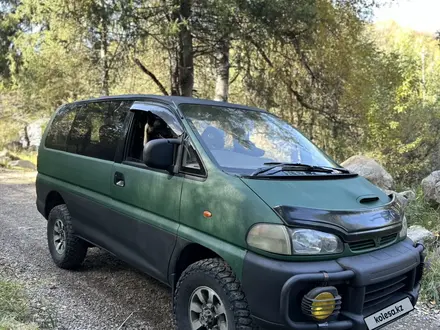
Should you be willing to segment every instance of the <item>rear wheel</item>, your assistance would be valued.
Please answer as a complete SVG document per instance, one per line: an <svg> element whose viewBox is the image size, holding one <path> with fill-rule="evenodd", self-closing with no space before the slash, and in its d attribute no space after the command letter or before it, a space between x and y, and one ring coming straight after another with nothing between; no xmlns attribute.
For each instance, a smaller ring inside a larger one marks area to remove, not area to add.
<svg viewBox="0 0 440 330"><path fill-rule="evenodd" d="M72 224L70 214L65 204L61 204L53 208L49 214L47 226L47 235L49 250L53 260L58 267L66 269L73 269L79 267L84 260L87 252L88 244L84 241L75 235Z"/></svg>
<svg viewBox="0 0 440 330"><path fill-rule="evenodd" d="M177 284L174 296L174 312L176 325L178 330L249 330L256 329L253 324L247 302L239 281L228 264L224 261L220 259L207 259L195 263L191 265L184 271Z"/></svg>

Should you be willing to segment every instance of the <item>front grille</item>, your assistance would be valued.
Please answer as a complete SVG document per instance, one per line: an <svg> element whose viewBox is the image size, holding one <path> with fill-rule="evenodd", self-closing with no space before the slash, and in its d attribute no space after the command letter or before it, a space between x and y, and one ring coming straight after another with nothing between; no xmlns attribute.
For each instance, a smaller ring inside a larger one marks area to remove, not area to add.
<svg viewBox="0 0 440 330"><path fill-rule="evenodd" d="M350 249L355 252L369 249L373 248L376 246L374 240L362 240L364 241L360 241L349 243Z"/></svg>
<svg viewBox="0 0 440 330"><path fill-rule="evenodd" d="M396 240L397 234L395 233L393 234L392 234L385 236L381 238L380 243L381 246L390 244Z"/></svg>
<svg viewBox="0 0 440 330"><path fill-rule="evenodd" d="M375 284L367 286L366 289L364 303L364 309L366 309L381 303L385 301L389 298L396 292L401 291L407 286L407 282L408 274L404 274L396 278L393 278L389 280Z"/></svg>
<svg viewBox="0 0 440 330"><path fill-rule="evenodd" d="M354 252L358 252L366 250L375 248L376 247L380 247L388 245L392 243L396 240L397 236L397 233L394 233L381 237L377 245L373 239L361 240L362 241L350 242L349 244L350 250Z"/></svg>

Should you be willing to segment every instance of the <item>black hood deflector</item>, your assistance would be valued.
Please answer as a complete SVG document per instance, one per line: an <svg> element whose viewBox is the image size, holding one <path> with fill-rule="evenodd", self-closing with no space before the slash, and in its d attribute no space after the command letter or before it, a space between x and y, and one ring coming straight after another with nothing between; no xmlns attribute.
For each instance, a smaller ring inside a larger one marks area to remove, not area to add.
<svg viewBox="0 0 440 330"><path fill-rule="evenodd" d="M392 200L388 203L378 208L370 209L362 209L353 211L335 210L327 210L297 207L287 206L278 206L273 208L288 226L320 230L333 233L343 237L346 242L351 242L376 237L378 232L384 235L399 232L402 227L402 221L403 214L402 209L394 194Z"/></svg>

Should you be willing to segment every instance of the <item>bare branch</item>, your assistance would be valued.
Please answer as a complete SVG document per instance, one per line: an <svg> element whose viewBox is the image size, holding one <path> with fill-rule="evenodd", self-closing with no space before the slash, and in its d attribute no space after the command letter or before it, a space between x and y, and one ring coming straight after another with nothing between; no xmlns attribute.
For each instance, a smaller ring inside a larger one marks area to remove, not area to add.
<svg viewBox="0 0 440 330"><path fill-rule="evenodd" d="M148 75L159 88L164 95L168 96L169 94L166 89L163 85L154 74L150 71L141 63L139 59L135 58L133 59L136 64L144 73Z"/></svg>
<svg viewBox="0 0 440 330"><path fill-rule="evenodd" d="M281 75L280 78L293 95L300 105L307 109L315 111L325 116L330 119L333 119L331 115L327 112L326 111L307 102L301 94L296 90L292 87L292 83L287 80L284 76L285 75ZM252 43L256 48L258 52L263 58L266 63L272 68L274 68L274 65L268 56L260 46L256 42L252 41L251 40Z"/></svg>
<svg viewBox="0 0 440 330"><path fill-rule="evenodd" d="M295 50L297 54L300 58L300 60L303 65L310 75L312 79L313 82L317 80L317 78L314 72L310 66L307 58L303 51L302 53L299 41L296 37L293 37L292 42Z"/></svg>
<svg viewBox="0 0 440 330"><path fill-rule="evenodd" d="M239 68L234 75L231 80L230 79L229 85L232 85L236 80L239 76L241 72L241 68Z"/></svg>

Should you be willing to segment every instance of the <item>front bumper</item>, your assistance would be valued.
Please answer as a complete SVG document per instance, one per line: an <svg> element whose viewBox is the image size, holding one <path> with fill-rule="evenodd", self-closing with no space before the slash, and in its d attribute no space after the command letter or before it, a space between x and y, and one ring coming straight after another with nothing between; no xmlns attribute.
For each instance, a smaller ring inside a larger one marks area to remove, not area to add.
<svg viewBox="0 0 440 330"><path fill-rule="evenodd" d="M356 256L341 258L336 260L315 262L289 262L270 259L248 252L245 259L242 282L253 317L257 324L266 329L296 329L300 330L327 329L341 330L346 329L363 330L367 329L364 318L398 301L408 297L414 306L417 302L424 261L422 245L414 246L412 241L408 239L390 247ZM342 297L342 306L341 313L337 317L320 324L309 319L301 312L301 299L311 288L328 285L337 287L339 293Z"/></svg>

